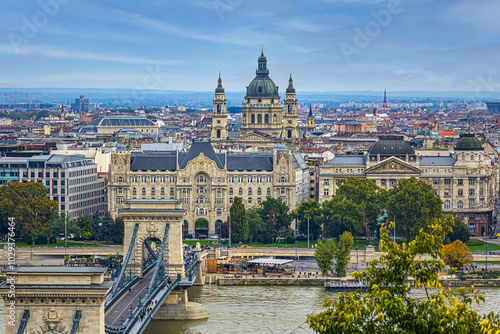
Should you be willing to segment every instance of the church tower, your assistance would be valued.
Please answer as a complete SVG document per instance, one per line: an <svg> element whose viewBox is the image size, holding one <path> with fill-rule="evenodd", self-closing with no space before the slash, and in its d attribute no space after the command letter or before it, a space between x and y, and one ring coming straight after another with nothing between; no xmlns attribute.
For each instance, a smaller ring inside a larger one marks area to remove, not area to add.
<svg viewBox="0 0 500 334"><path fill-rule="evenodd" d="M308 114L307 123L307 130L310 131L314 131L315 127L315 121L314 116L312 111L312 107L310 104L309 116Z"/></svg>
<svg viewBox="0 0 500 334"><path fill-rule="evenodd" d="M269 70L267 67L267 58L263 55L263 48L261 54L258 60L258 67L256 71L256 76L247 87L247 91L244 102L242 105L242 119L241 136L256 132L275 140L281 140L283 137L283 106L280 102L280 97L278 93L278 88L269 75Z"/></svg>
<svg viewBox="0 0 500 334"><path fill-rule="evenodd" d="M214 106L212 120L212 128L211 139L212 143L219 144L226 141L228 136L227 125L227 106L226 108L227 101L225 97L225 92L222 86L222 81L220 73L219 74L218 85L215 91L215 96L213 102Z"/></svg>
<svg viewBox="0 0 500 334"><path fill-rule="evenodd" d="M286 96L284 102L285 111L283 116L284 120L284 124L283 126L284 130L283 135L284 139L293 141L298 140L299 135L298 130L298 125L297 102L295 90L293 86L293 80L290 72L289 85L286 91Z"/></svg>

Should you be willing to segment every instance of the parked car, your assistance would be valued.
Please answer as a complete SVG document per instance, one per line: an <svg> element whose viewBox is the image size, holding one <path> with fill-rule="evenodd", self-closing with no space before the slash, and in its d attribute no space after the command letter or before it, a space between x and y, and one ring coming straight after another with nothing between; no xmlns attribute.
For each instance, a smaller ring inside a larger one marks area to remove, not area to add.
<svg viewBox="0 0 500 334"><path fill-rule="evenodd" d="M219 236L218 235L214 235L209 238L211 239L219 239Z"/></svg>
<svg viewBox="0 0 500 334"><path fill-rule="evenodd" d="M197 236L198 238L199 239L203 239L201 240L206 239L207 239L207 235L201 234Z"/></svg>

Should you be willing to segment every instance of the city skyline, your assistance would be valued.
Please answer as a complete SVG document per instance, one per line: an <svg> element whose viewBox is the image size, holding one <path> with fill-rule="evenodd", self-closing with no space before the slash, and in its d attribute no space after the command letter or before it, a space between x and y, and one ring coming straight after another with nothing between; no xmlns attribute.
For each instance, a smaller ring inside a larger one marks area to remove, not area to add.
<svg viewBox="0 0 500 334"><path fill-rule="evenodd" d="M267 58L271 77L283 92L291 69L297 92L370 91L458 91L476 92L479 98L497 92L500 84L495 66L495 55L499 46L498 25L494 16L500 4L489 0L480 2L462 1L361 0L357 1L277 1L270 3L259 1L228 0L171 2L153 1L140 5L111 1L104 4L93 1L46 0L5 4L1 24L0 60L3 70L0 87L39 88L51 87L70 88L110 88L197 91L210 91L216 87L218 72L222 72L223 84L227 91L243 91L254 76L261 45Z"/></svg>

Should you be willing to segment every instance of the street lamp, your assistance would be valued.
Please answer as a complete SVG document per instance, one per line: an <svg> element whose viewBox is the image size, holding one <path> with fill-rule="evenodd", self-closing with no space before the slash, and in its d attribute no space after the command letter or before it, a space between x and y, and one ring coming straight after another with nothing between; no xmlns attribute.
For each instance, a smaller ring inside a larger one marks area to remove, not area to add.
<svg viewBox="0 0 500 334"><path fill-rule="evenodd" d="M66 249L67 246L67 215L65 212L65 243L64 245Z"/></svg>
<svg viewBox="0 0 500 334"><path fill-rule="evenodd" d="M356 252L357 252L356 256L357 260L356 264L356 268L358 268L359 264L359 257L358 244L358 240L356 240Z"/></svg>
<svg viewBox="0 0 500 334"><path fill-rule="evenodd" d="M229 221L228 219L229 223L229 241L228 248L232 247L231 246L231 217L229 213Z"/></svg>
<svg viewBox="0 0 500 334"><path fill-rule="evenodd" d="M310 231L309 226L309 222L310 218L311 217L307 216L308 224L308 239L307 237L308 241L308 249L310 246L309 245L310 241L309 232Z"/></svg>
<svg viewBox="0 0 500 334"><path fill-rule="evenodd" d="M488 238L486 235L485 239L486 245L485 243L486 251L486 258L485 269L487 272L488 268L487 266L488 264L488 257L487 259L488 253Z"/></svg>

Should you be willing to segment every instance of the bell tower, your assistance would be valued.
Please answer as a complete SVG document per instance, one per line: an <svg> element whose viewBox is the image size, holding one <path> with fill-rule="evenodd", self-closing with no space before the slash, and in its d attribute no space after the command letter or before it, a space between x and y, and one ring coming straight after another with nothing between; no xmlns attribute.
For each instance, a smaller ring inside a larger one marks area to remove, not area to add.
<svg viewBox="0 0 500 334"><path fill-rule="evenodd" d="M307 130L310 131L314 131L315 127L315 121L314 116L312 111L312 107L310 104L309 115L308 113L307 124Z"/></svg>
<svg viewBox="0 0 500 334"><path fill-rule="evenodd" d="M297 140L299 136L298 131L298 125L297 102L296 93L293 85L293 81L291 72L290 71L289 85L286 90L286 96L284 100L284 109L283 137L285 140L289 140L293 141Z"/></svg>
<svg viewBox="0 0 500 334"><path fill-rule="evenodd" d="M215 96L213 102L214 105L212 121L212 128L211 139L212 143L220 144L225 142L228 136L227 125L227 101L225 97L225 92L222 86L222 81L220 73L219 74L218 85L215 91Z"/></svg>

